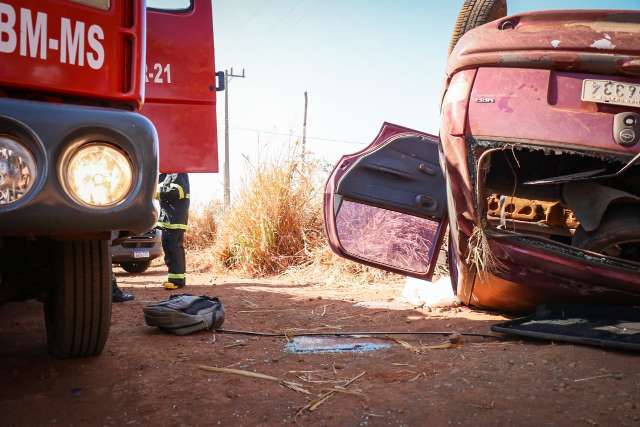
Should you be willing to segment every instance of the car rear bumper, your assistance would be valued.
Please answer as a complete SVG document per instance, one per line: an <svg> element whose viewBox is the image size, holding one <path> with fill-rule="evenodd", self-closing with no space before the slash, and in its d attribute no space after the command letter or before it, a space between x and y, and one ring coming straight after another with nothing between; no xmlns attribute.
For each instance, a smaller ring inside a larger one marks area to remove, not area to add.
<svg viewBox="0 0 640 427"><path fill-rule="evenodd" d="M6 205L0 205L0 236L15 236L28 235L64 237L68 236L79 237L118 230L140 233L153 227L157 215L152 202L156 185L158 166L158 148L156 131L150 121L136 113L111 109L7 99L0 99L0 133L12 135L25 142L36 160L37 177L31 190L16 202ZM130 159L133 166L133 183L130 192L123 202L113 207L92 208L78 204L65 191L59 179L60 158L67 147L85 141L97 141L106 142L120 148Z"/></svg>
<svg viewBox="0 0 640 427"><path fill-rule="evenodd" d="M560 247L541 241L519 241L514 238L489 239L493 253L500 260L501 268L493 274L488 273L476 274L470 299L472 305L516 312L532 311L538 304L559 303L634 304L640 304L640 275L634 266L612 258L606 259L596 254L578 251L567 246Z"/></svg>
<svg viewBox="0 0 640 427"><path fill-rule="evenodd" d="M112 259L113 263L117 264L125 262L129 262L150 261L159 257L163 254L161 243L161 237L162 235L160 230L155 229L147 233L140 235L132 236L123 240L120 244L112 246ZM148 254L148 256L139 257L141 253Z"/></svg>

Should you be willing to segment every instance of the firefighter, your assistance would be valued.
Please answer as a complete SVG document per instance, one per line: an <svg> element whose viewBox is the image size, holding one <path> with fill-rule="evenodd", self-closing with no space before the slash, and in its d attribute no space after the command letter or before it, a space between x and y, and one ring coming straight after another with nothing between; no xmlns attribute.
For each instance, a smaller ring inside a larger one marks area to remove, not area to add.
<svg viewBox="0 0 640 427"><path fill-rule="evenodd" d="M189 179L186 173L177 174L159 174L159 188L158 197L160 201L161 212L157 227L162 230L162 243L165 263L168 268L168 279L163 285L164 289L173 290L182 288L186 285L185 267L184 235L187 228L190 199Z"/></svg>

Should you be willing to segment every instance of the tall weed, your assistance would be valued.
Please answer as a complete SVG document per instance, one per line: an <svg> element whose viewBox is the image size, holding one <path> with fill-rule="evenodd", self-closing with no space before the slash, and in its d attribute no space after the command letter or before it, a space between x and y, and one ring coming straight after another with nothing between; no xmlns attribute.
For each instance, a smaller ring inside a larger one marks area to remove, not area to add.
<svg viewBox="0 0 640 427"><path fill-rule="evenodd" d="M314 184L314 176L317 170L314 164L305 164L304 169L298 161L288 159L258 165L252 170L252 175L237 196L231 209L226 212L220 226L215 248L215 255L224 267L240 271L251 276L265 276L281 273L291 266L303 263L310 255L310 251L317 246L322 238L322 221L320 207L319 186Z"/></svg>
<svg viewBox="0 0 640 427"><path fill-rule="evenodd" d="M322 209L322 198L328 167L314 160L301 163L297 155L289 155L282 159L260 162L256 165L247 163L247 175L230 208L224 213L220 204L215 202L192 212L186 242L190 252L188 257L190 268L202 271L213 270L222 274L230 273L242 276L257 277L284 275L290 280L320 282L368 282L395 279L400 277L337 257L329 248L324 231Z"/></svg>

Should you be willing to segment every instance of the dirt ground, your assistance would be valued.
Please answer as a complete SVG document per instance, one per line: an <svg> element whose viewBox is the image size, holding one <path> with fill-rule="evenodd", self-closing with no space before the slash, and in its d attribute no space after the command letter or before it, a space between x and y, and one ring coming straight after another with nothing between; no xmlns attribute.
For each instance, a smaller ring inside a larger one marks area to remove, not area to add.
<svg viewBox="0 0 640 427"><path fill-rule="evenodd" d="M168 292L156 286L166 274L158 266L140 277L118 273L119 284L135 293L136 301L114 305L110 338L102 356L83 360L53 360L46 354L41 306L36 302L4 305L0 311L0 426L166 425L171 426L209 425L262 426L287 424L340 426L509 425L532 426L573 425L639 425L640 365L633 354L545 342L472 338L450 349L425 349L418 354L392 341L390 349L361 353L294 354L285 352L286 339L203 333L182 337L167 335L144 324L142 306L166 297ZM402 284L360 286L300 284L251 281L223 281L208 274L190 274L188 292L221 297L226 307L225 328L262 331L305 330L371 331L375 330L489 332L490 325L505 319L501 316L477 312L465 308L429 311L411 308L399 300ZM312 394L306 395L276 382L199 370L196 365L237 368L267 374L298 383ZM337 393L312 411L298 411L330 388L365 373L346 388L357 394ZM402 338L413 346L443 343L444 337Z"/></svg>

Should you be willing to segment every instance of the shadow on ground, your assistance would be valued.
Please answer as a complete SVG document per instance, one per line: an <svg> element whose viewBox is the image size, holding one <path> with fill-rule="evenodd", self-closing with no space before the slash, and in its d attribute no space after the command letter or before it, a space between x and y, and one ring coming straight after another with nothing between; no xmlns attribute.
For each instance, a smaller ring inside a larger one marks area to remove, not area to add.
<svg viewBox="0 0 640 427"><path fill-rule="evenodd" d="M292 354L284 351L286 339L242 336L203 332L179 338L145 326L141 311L145 303L166 298L167 292L159 288L144 288L147 278L130 279L119 277L122 286L134 285L135 302L114 305L110 340L102 356L83 360L52 360L46 353L40 303L7 304L0 309L0 411L3 425L277 425L295 423L302 425L534 425L637 425L640 378L637 359L632 355L576 346L529 342L468 339L455 348L414 352L396 343L389 349L365 353ZM486 333L501 318L468 310L431 312L412 309L389 297L384 287L349 291L348 286L329 289L321 286L234 282L217 286L188 286L190 293L220 296L228 313L224 328L265 331L330 330L353 331L391 330L422 331L445 330ZM313 394L305 395L271 381L199 371L198 364L260 372L299 383ZM327 389L365 372L348 388L360 394L339 393L312 412L295 413ZM414 345L442 343L444 337L401 337ZM387 304L389 308L368 308L362 301ZM205 283L210 279L204 275L191 279L191 283Z"/></svg>

